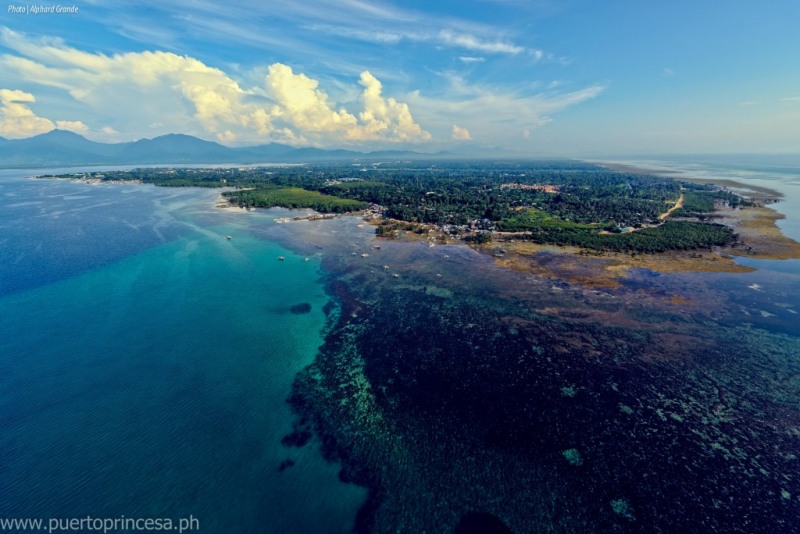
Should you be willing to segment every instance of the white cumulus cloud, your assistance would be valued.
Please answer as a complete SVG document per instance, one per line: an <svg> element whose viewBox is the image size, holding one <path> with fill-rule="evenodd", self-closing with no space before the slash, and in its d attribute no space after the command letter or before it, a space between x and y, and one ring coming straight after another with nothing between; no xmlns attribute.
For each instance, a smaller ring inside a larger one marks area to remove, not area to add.
<svg viewBox="0 0 800 534"><path fill-rule="evenodd" d="M363 141L412 142L430 140L430 136L413 118L407 104L382 95L382 84L368 72L362 72L359 83L363 88L359 100L363 108L352 112L335 104L319 86L318 81L279 62L270 66L262 87L243 87L223 70L209 66L194 58L161 51L134 52L110 55L85 52L68 46L56 39L32 39L8 29L1 29L0 43L17 53L0 55L0 71L27 82L62 89L97 115L115 118L115 125L131 138L158 133L177 132L212 136L224 143L278 141L298 144L310 142L320 145ZM25 121L29 128L41 130L50 125L35 121L32 111ZM83 123L67 122L63 127L82 132L89 130ZM26 106L14 103L8 114L21 114Z"/></svg>
<svg viewBox="0 0 800 534"><path fill-rule="evenodd" d="M454 124L452 128L451 135L451 139L455 141L471 141L472 139L469 131L465 128L460 127Z"/></svg>
<svg viewBox="0 0 800 534"><path fill-rule="evenodd" d="M27 137L50 131L55 127L51 120L37 116L27 104L35 102L35 97L31 94L18 90L0 89L0 127L0 136L11 138Z"/></svg>
<svg viewBox="0 0 800 534"><path fill-rule="evenodd" d="M365 139L375 139L386 137L402 141L429 140L432 135L422 129L413 119L407 104L398 102L393 98L385 98L382 94L382 83L367 71L361 74L359 83L365 88L360 98L364 105L364 110L359 116L363 125L363 133Z"/></svg>
<svg viewBox="0 0 800 534"><path fill-rule="evenodd" d="M237 136L229 130L224 131L226 132L218 133L216 136L218 141L224 144L229 144L233 143L237 140Z"/></svg>
<svg viewBox="0 0 800 534"><path fill-rule="evenodd" d="M355 117L344 109L334 110L328 101L328 95L319 89L319 82L312 79L301 73L295 74L289 66L277 63L270 66L266 78L266 85L278 106L271 112L277 117L301 130L309 132L326 132L343 131L358 125Z"/></svg>
<svg viewBox="0 0 800 534"><path fill-rule="evenodd" d="M80 121L58 121L54 124L51 120L36 115L28 105L37 102L33 94L18 90L0 89L0 136L11 138L23 138L48 132L56 128L72 131L81 134L88 132L88 126Z"/></svg>
<svg viewBox="0 0 800 534"><path fill-rule="evenodd" d="M305 135L324 133L336 133L346 140L355 141L422 141L430 139L430 134L422 129L413 118L407 104L382 96L382 83L367 71L360 74L359 83L363 88L359 98L364 110L356 116L342 107L335 110L326 93L319 89L319 83L301 73L295 74L289 66L277 63L270 66L266 78L266 86L276 104L272 109L270 118L276 122L281 122Z"/></svg>
<svg viewBox="0 0 800 534"><path fill-rule="evenodd" d="M56 128L63 130L66 130L83 135L89 132L89 127L81 121L56 121Z"/></svg>

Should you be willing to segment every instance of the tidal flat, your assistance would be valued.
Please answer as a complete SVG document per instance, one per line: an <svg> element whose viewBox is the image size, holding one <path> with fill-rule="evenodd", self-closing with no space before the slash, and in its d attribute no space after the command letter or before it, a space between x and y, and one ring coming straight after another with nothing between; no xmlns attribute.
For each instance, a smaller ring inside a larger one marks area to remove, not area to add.
<svg viewBox="0 0 800 534"><path fill-rule="evenodd" d="M453 532L480 514L489 514L513 532L672 532L676 531L791 532L800 513L800 345L795 303L800 302L800 279L797 274L768 272L666 274L634 268L612 288L506 269L493 257L463 246L429 246L419 243L378 240L354 218L313 223L307 222L252 229L257 235L321 257L326 286L341 307L314 362L298 375L289 400L296 414L294 432L317 435L325 458L342 463L341 479L367 487L370 494L357 519L358 532ZM553 254L552 262L581 262L581 258Z"/></svg>

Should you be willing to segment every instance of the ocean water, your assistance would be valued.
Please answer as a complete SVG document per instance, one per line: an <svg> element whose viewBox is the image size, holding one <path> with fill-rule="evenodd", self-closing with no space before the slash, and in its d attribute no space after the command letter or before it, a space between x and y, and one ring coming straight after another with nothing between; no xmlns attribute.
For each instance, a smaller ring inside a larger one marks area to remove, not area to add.
<svg viewBox="0 0 800 534"><path fill-rule="evenodd" d="M349 532L365 494L362 488L339 481L337 465L322 461L316 441L300 448L286 448L279 442L292 428L292 414L286 401L297 373L314 359L327 323L324 308L330 301L322 284L319 257L307 261L272 241L255 238L249 229L271 225L274 216L266 212L229 212L212 207L219 191L129 185L91 185L61 181L24 179L25 172L13 171L0 177L0 386L0 517L36 518L111 517L196 518L203 532ZM309 313L292 313L292 305L310 303ZM295 464L278 470L287 459Z"/></svg>

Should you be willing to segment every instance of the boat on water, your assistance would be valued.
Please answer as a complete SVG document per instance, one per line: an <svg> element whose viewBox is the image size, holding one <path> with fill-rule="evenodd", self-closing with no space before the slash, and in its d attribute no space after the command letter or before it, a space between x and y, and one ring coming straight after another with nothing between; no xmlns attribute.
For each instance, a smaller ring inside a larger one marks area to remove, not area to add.
<svg viewBox="0 0 800 534"><path fill-rule="evenodd" d="M286 259L282 256L280 256L276 259L279 261L283 261Z"/></svg>
<svg viewBox="0 0 800 534"><path fill-rule="evenodd" d="M227 235L226 238L227 240L231 240L232 238L232 236L231 235Z"/></svg>
<svg viewBox="0 0 800 534"><path fill-rule="evenodd" d="M303 261L305 262L309 262L311 260L307 257L305 257Z"/></svg>

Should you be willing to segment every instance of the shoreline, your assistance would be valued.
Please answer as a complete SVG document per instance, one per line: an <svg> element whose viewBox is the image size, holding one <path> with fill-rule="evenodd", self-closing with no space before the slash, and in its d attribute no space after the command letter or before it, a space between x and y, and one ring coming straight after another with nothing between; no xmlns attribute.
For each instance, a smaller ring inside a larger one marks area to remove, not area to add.
<svg viewBox="0 0 800 534"><path fill-rule="evenodd" d="M722 224L730 228L739 236L736 243L710 250L699 249L683 251L675 250L652 254L639 253L601 252L586 250L579 247L566 247L522 241L521 235L492 232L494 238L502 238L487 244L477 245L466 243L462 239L446 235L424 224L385 219L366 221L374 226L385 220L405 226L423 227L426 231L420 235L409 229L384 238L409 242L419 242L428 246L450 244L466 245L480 252L494 257L496 264L525 273L567 280L591 287L618 287L629 269L645 269L662 273L703 272L747 273L758 269L736 263L735 257L746 257L759 260L800 259L800 243L784 235L775 222L786 217L774 209L763 205L778 202L784 197L783 193L766 187L754 186L732 180L718 180L678 177L679 171L657 170L631 165L593 162L598 165L620 172L662 175L684 182L717 185L739 196L757 201L756 207L726 208L710 213L711 222ZM557 254L575 265L566 269L553 270L545 263L537 263L537 256L542 253ZM592 273L569 273L577 270L578 265Z"/></svg>
<svg viewBox="0 0 800 534"><path fill-rule="evenodd" d="M430 225L397 221L360 212L346 214L362 217L364 223L377 227L381 221L391 221L407 228L396 232L387 239L419 243L429 246L452 244L464 245L494 257L497 264L516 270L533 274L563 278L565 273L557 274L536 261L536 256L543 251L564 256L571 262L577 260L591 271L591 275L577 275L569 278L588 286L616 286L629 269L643 268L662 273L695 272L722 272L739 273L750 272L757 269L737 264L734 258L738 256L764 260L800 259L800 244L784 235L775 223L786 216L771 208L761 205L753 207L721 209L710 214L712 221L727 226L740 236L736 244L709 250L670 251L652 254L589 251L576 247L561 247L524 241L522 235L492 232L496 240L489 244L475 245L464 242L463 238L444 234ZM763 187L753 186L730 180L715 180L682 178L678 181L713 184L735 190L735 194L764 203L779 201L783 196L780 192ZM678 171L662 171L622 164L598 163L604 167L622 172L633 172L641 174L662 174L674 179ZM256 210L241 208L221 195L215 201L215 208L245 213ZM424 230L420 234L409 228Z"/></svg>
<svg viewBox="0 0 800 534"><path fill-rule="evenodd" d="M734 210L719 211L712 214L716 221L730 227L739 235L739 246L726 247L725 252L734 256L747 257L760 260L775 260L800 259L800 243L784 235L775 222L784 219L784 215L769 207L760 206Z"/></svg>
<svg viewBox="0 0 800 534"><path fill-rule="evenodd" d="M37 180L47 179L63 181L68 181L92 185L145 185L143 181L139 180L104 180L97 178L91 178L65 177L42 175L32 175L27 177L28 179Z"/></svg>
<svg viewBox="0 0 800 534"><path fill-rule="evenodd" d="M229 210L235 208L240 209L246 212L247 210L239 206L232 203L221 194L220 194L215 201L214 208Z"/></svg>
<svg viewBox="0 0 800 534"><path fill-rule="evenodd" d="M743 195L758 200L772 202L776 202L785 196L780 191L760 186L751 185L728 179L711 179L687 177L679 177L674 175L682 174L682 171L659 169L654 169L627 164L588 161L586 162L615 171L633 174L645 174L668 177L678 181L700 184L716 185L721 187L750 192ZM736 190L732 192L739 194Z"/></svg>
<svg viewBox="0 0 800 534"><path fill-rule="evenodd" d="M709 214L713 221L726 225L740 236L740 245L723 247L719 250L732 256L749 257L756 259L771 260L796 259L800 258L800 243L782 233L776 222L787 217L774 209L765 205L780 202L785 196L782 192L766 187L753 185L730 179L710 179L672 176L682 172L669 170L659 170L627 164L605 163L595 162L595 164L618 171L645 174L664 175L679 181L701 184L711 184L727 189L739 196L757 201L760 205L735 209L723 209Z"/></svg>
<svg viewBox="0 0 800 534"><path fill-rule="evenodd" d="M738 252L730 247L721 247L713 249L673 250L660 253L632 253L605 251L596 251L573 246L561 246L522 240L522 234L493 233L496 240L485 244L470 244L461 239L434 230L419 235L412 230L403 230L392 236L378 238L429 246L455 245L468 247L482 254L492 257L497 265L528 274L563 280L588 287L613 288L621 286L619 280L625 278L629 269L646 269L662 273L703 272L747 273L758 269L737 264L732 256L746 256L757 259L782 259L786 252L782 249L770 255L743 250ZM548 260L555 255L561 260L554 267ZM380 220L364 221L377 228ZM800 244L797 244L797 257L800 258Z"/></svg>

